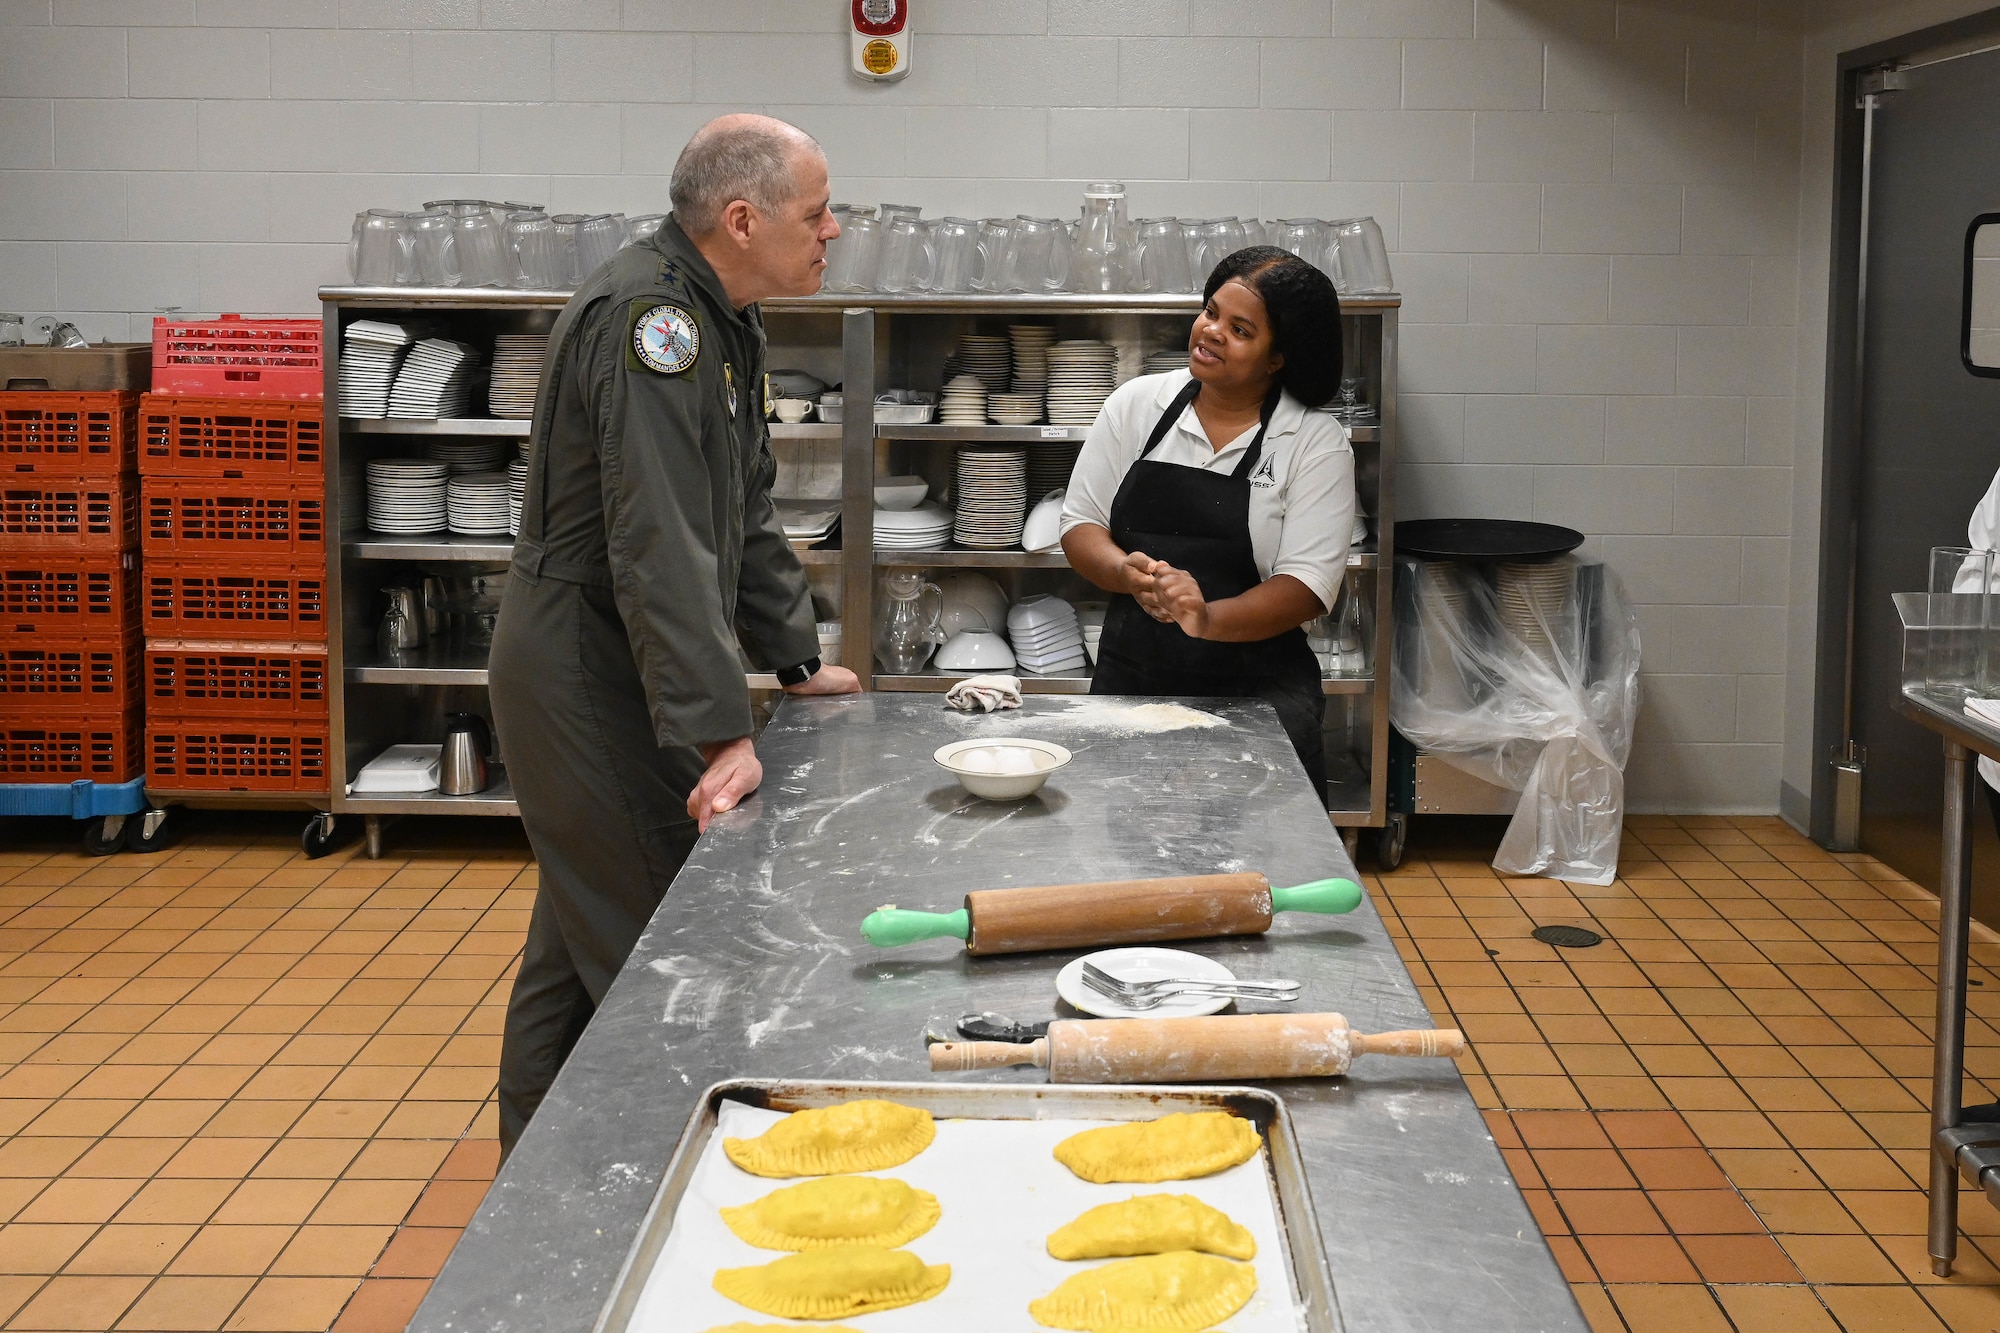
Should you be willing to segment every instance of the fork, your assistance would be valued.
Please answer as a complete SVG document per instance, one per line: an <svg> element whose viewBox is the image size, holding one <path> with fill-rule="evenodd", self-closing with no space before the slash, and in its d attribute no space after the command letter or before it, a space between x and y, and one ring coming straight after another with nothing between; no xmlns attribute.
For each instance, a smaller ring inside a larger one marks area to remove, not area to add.
<svg viewBox="0 0 2000 1333"><path fill-rule="evenodd" d="M1081 968L1084 985L1100 994L1136 1008L1151 1008L1177 995L1195 994L1264 999L1280 1002L1290 1002L1298 999L1299 982L1221 981L1167 978L1138 982L1123 980L1087 963Z"/></svg>

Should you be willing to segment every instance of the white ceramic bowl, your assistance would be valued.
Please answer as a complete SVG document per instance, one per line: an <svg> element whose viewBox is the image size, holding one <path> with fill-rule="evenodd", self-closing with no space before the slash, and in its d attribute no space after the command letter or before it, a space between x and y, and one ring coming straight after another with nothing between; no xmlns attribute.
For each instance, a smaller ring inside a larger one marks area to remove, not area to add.
<svg viewBox="0 0 2000 1333"><path fill-rule="evenodd" d="M1074 611L1067 602L1051 594L1042 594L1022 599L1009 610L1006 627L1013 633L1025 633L1073 622Z"/></svg>
<svg viewBox="0 0 2000 1333"><path fill-rule="evenodd" d="M937 580L943 599L947 627L955 629L981 628L997 631L1006 630L1009 599L996 581L987 575L962 570L947 574Z"/></svg>
<svg viewBox="0 0 2000 1333"><path fill-rule="evenodd" d="M874 498L878 507L893 511L913 510L923 503L928 494L928 482L920 476L903 475L877 478L874 483Z"/></svg>
<svg viewBox="0 0 2000 1333"><path fill-rule="evenodd" d="M1064 501L1064 492L1056 491L1035 506L1025 520L1022 539L1023 549L1030 552L1042 552L1060 549L1062 516Z"/></svg>
<svg viewBox="0 0 2000 1333"><path fill-rule="evenodd" d="M939 649L934 664L941 671L973 674L1011 669L1015 664L1015 657L1005 638L994 632L982 629L967 629L955 634Z"/></svg>
<svg viewBox="0 0 2000 1333"><path fill-rule="evenodd" d="M936 751L933 758L974 795L993 800L1017 800L1039 791L1051 773L1070 763L1071 753L1064 747L1045 741L1024 738L987 738L949 743Z"/></svg>
<svg viewBox="0 0 2000 1333"><path fill-rule="evenodd" d="M1072 604L1076 611L1079 623L1088 632L1093 626L1101 629L1108 609L1108 603L1101 601L1079 601Z"/></svg>

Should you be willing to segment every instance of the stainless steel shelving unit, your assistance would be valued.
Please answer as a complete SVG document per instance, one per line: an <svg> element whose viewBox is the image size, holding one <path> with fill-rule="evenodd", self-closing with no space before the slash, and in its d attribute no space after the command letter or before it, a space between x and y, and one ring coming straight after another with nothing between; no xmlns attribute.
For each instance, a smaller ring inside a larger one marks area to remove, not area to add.
<svg viewBox="0 0 2000 1333"><path fill-rule="evenodd" d="M371 850L379 847L379 816L406 814L517 815L505 778L475 797L358 798L344 792L355 771L389 742L428 739L449 706L488 712L484 654L441 647L385 663L374 649L373 592L401 565L446 572L472 565L503 566L511 557L511 541L465 537L389 538L364 531L361 462L395 449L394 441L433 436L527 437L529 422L497 419L430 421L342 419L329 414L326 433L329 547L329 652L340 682L331 709L335 813L367 816ZM818 296L763 303L772 367L799 366L842 385L849 405L871 404L878 387L935 385L943 357L960 334L1028 318L1053 319L1061 335L1103 338L1130 354L1179 339L1199 304L1195 295ZM896 461L944 479L955 444L1080 443L1087 429L1073 426L876 426L865 411L850 410L842 424L771 425L773 443L839 442L841 547L798 552L825 601L840 606L845 660L877 691L943 691L953 679L935 671L901 676L871 671L874 588L880 571L895 567L982 571L1022 589L1078 585L1062 555L1017 551L874 551L872 482ZM1387 664L1392 639L1391 550L1394 457L1398 428L1395 386L1399 297L1345 301L1349 360L1368 377L1382 425L1353 431L1363 507L1378 519L1380 550L1351 555L1349 574L1371 593L1376 662ZM548 329L568 292L349 287L323 287L327 403L336 404L341 329L354 318L400 313L453 318L470 337ZM1332 818L1339 825L1380 827L1386 818L1388 719L1386 672L1369 679L1328 681ZM1090 688L1085 674L1022 678L1029 693L1082 694ZM776 690L774 676L752 672L752 689Z"/></svg>

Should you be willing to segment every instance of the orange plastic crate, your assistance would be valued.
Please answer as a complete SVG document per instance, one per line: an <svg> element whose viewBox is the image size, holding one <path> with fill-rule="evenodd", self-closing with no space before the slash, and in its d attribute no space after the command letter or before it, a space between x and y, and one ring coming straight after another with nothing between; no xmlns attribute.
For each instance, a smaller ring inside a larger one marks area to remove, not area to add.
<svg viewBox="0 0 2000 1333"><path fill-rule="evenodd" d="M0 630L23 629L117 637L140 627L140 581L136 551L111 555L78 557L17 555L11 552L0 558Z"/></svg>
<svg viewBox="0 0 2000 1333"><path fill-rule="evenodd" d="M145 632L149 638L239 640L325 641L325 569L317 563L273 563L268 565L239 562L157 560L148 563L143 572Z"/></svg>
<svg viewBox="0 0 2000 1333"><path fill-rule="evenodd" d="M322 325L320 318L244 317L235 313L200 320L155 318L151 388L157 393L233 397L317 400L323 398Z"/></svg>
<svg viewBox="0 0 2000 1333"><path fill-rule="evenodd" d="M322 483L259 480L175 479L146 476L141 484L142 544L148 555L193 558L311 559L324 551L324 500Z"/></svg>
<svg viewBox="0 0 2000 1333"><path fill-rule="evenodd" d="M0 476L0 547L11 556L24 550L59 551L68 554L122 552L137 545L139 533L139 490L130 477L61 477L37 474Z"/></svg>
<svg viewBox="0 0 2000 1333"><path fill-rule="evenodd" d="M134 468L139 396L136 392L17 392L0 392L0 473L112 477Z"/></svg>
<svg viewBox="0 0 2000 1333"><path fill-rule="evenodd" d="M146 476L280 478L322 478L323 407L317 402L200 397L153 393L142 396L137 413L139 435L138 468Z"/></svg>
<svg viewBox="0 0 2000 1333"><path fill-rule="evenodd" d="M124 782L143 775L145 768L145 735L140 714L134 712L88 719L49 719L36 725L0 725L0 783L90 780L99 783Z"/></svg>
<svg viewBox="0 0 2000 1333"><path fill-rule="evenodd" d="M32 631L0 635L0 719L34 721L49 715L119 716L141 707L145 674L142 641L136 633L118 637L95 637Z"/></svg>
<svg viewBox="0 0 2000 1333"><path fill-rule="evenodd" d="M180 718L248 715L316 720L323 724L328 716L327 653L322 645L152 641L145 648L145 692L148 715L155 722Z"/></svg>
<svg viewBox="0 0 2000 1333"><path fill-rule="evenodd" d="M149 783L160 788L236 791L289 791L325 794L329 789L326 761L328 739L325 724L278 718L245 717L228 719L150 720L146 730L146 766Z"/></svg>

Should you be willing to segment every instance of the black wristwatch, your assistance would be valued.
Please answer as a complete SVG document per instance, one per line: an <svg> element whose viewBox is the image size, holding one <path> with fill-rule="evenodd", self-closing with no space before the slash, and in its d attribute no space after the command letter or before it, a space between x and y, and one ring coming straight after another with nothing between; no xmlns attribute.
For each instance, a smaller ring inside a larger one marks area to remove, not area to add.
<svg viewBox="0 0 2000 1333"><path fill-rule="evenodd" d="M781 687L789 688L803 683L808 680L820 670L822 664L819 657L815 656L798 665L778 669L775 673L776 679Z"/></svg>

